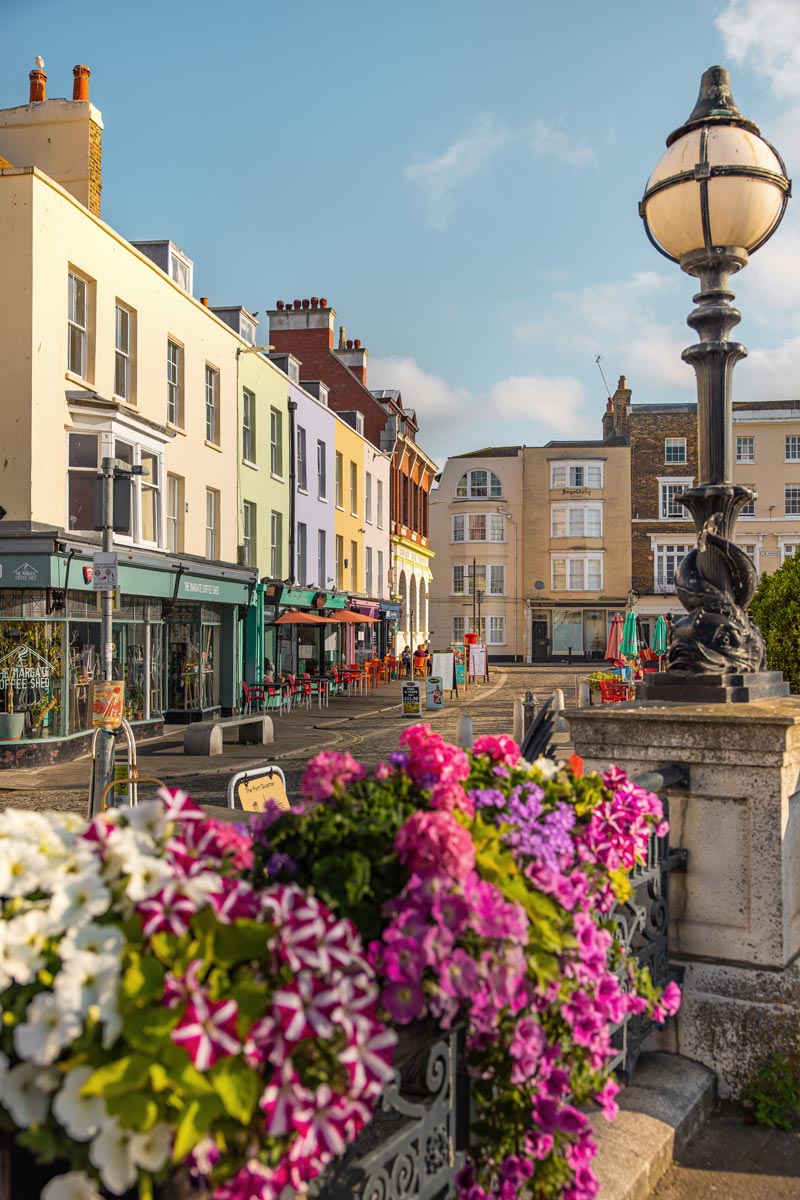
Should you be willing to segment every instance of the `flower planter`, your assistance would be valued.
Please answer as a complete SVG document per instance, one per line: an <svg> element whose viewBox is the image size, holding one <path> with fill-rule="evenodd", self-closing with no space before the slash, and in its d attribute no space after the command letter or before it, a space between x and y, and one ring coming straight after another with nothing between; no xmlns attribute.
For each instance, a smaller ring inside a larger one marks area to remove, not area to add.
<svg viewBox="0 0 800 1200"><path fill-rule="evenodd" d="M19 741L23 735L25 720L25 712L13 713L0 713L0 741Z"/></svg>

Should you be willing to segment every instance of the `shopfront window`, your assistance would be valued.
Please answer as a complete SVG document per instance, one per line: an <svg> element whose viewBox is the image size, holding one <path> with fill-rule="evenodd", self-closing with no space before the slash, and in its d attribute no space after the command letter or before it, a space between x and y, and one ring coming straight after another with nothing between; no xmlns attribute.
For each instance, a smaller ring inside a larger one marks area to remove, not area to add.
<svg viewBox="0 0 800 1200"><path fill-rule="evenodd" d="M215 605L204 605L199 608L195 606L177 606L167 628L167 708L178 711L205 711L219 706L220 684L219 674L221 609Z"/></svg>
<svg viewBox="0 0 800 1200"><path fill-rule="evenodd" d="M553 615L552 654L566 654L571 653L578 655L583 653L583 627L581 610L554 610Z"/></svg>
<svg viewBox="0 0 800 1200"><path fill-rule="evenodd" d="M607 638L606 627L606 610L585 610L584 615L584 652L587 657L598 660L602 658L605 650Z"/></svg>

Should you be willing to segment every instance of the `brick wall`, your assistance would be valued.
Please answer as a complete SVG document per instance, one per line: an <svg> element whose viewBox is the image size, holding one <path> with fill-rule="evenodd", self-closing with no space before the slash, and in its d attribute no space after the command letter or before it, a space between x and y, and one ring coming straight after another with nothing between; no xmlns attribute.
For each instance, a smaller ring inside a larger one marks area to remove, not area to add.
<svg viewBox="0 0 800 1200"><path fill-rule="evenodd" d="M694 525L692 521L660 521L660 479L691 477L697 482L698 461L696 409L659 411L655 406L652 411L631 411L628 416L627 429L631 450L632 562L632 586L641 593L653 592L654 568L651 533L663 537L673 535L676 542L692 544L694 540ZM686 438L686 463L665 463L665 442L666 438Z"/></svg>
<svg viewBox="0 0 800 1200"><path fill-rule="evenodd" d="M93 121L89 122L89 211L99 218L101 209L102 173L102 129Z"/></svg>

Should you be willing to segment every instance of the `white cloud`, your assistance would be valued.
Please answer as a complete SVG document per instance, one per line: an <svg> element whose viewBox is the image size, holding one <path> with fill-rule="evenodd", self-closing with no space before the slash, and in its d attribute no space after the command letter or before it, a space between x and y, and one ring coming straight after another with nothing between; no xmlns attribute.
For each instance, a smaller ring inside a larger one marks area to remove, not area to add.
<svg viewBox="0 0 800 1200"><path fill-rule="evenodd" d="M800 6L796 0L729 0L726 6L714 22L722 36L726 53L735 63L745 65L766 79L778 97L800 99Z"/></svg>
<svg viewBox="0 0 800 1200"><path fill-rule="evenodd" d="M528 128L512 129L494 114L480 113L468 128L437 157L410 164L405 171L405 177L423 193L427 223L437 231L445 231L467 185L477 177L485 173L496 158L509 147L516 144L525 144L536 157L552 157L564 166L583 167L593 160L593 150L586 141L573 138L563 130L538 119Z"/></svg>
<svg viewBox="0 0 800 1200"><path fill-rule="evenodd" d="M425 200L428 222L435 230L444 231L457 205L457 193L474 177L486 171L494 157L513 140L515 135L494 115L482 113L475 118L467 131L458 138L438 157L412 164L405 169L406 178L420 188Z"/></svg>
<svg viewBox="0 0 800 1200"><path fill-rule="evenodd" d="M475 394L464 388L453 389L439 376L427 371L411 357L371 358L369 367L371 388L399 388L405 407L416 410L420 427L420 445L438 461L443 462L447 456L485 445L516 444L537 444L552 437L599 436L599 416L586 411L586 388L574 377L537 374L509 377L494 384L487 393Z"/></svg>
<svg viewBox="0 0 800 1200"><path fill-rule="evenodd" d="M608 364L617 363L619 372L628 375L637 391L646 393L647 386L691 388L693 375L681 360L681 351L693 339L690 331L681 325L680 316L673 322L665 322L659 311L664 300L680 314L679 284L687 277L646 271L635 273L627 279L595 284L554 294L546 316L519 323L512 332L522 342L538 342L561 348L568 353L582 352L588 360L600 353ZM686 314L691 306L691 288L691 284L686 290Z"/></svg>
<svg viewBox="0 0 800 1200"><path fill-rule="evenodd" d="M587 165L595 159L592 147L585 141L573 139L561 129L548 125L543 120L536 120L528 136L528 144L533 153L538 157L552 156L558 161L565 165L578 167Z"/></svg>

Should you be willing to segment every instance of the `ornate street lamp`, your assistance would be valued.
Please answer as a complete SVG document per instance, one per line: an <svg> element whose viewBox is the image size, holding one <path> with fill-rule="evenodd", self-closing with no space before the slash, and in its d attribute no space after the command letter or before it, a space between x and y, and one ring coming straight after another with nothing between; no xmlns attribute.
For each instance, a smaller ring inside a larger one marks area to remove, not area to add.
<svg viewBox="0 0 800 1200"><path fill-rule="evenodd" d="M749 255L765 243L780 223L792 190L780 154L762 138L756 124L741 114L731 95L728 71L714 66L703 74L697 103L687 122L668 137L666 151L649 179L639 210L648 236L659 251L701 282L688 322L701 341L681 355L696 370L698 402L699 485L677 497L695 518L698 545L688 553L676 573L676 591L687 612L672 622L667 671L645 689L647 699L740 701L788 694L779 672L764 672L764 643L746 614L757 580L754 564L733 540L737 517L743 505L757 497L753 489L733 484L731 375L736 362L747 355L744 346L727 338L741 318L728 285L729 277L747 264Z"/></svg>

